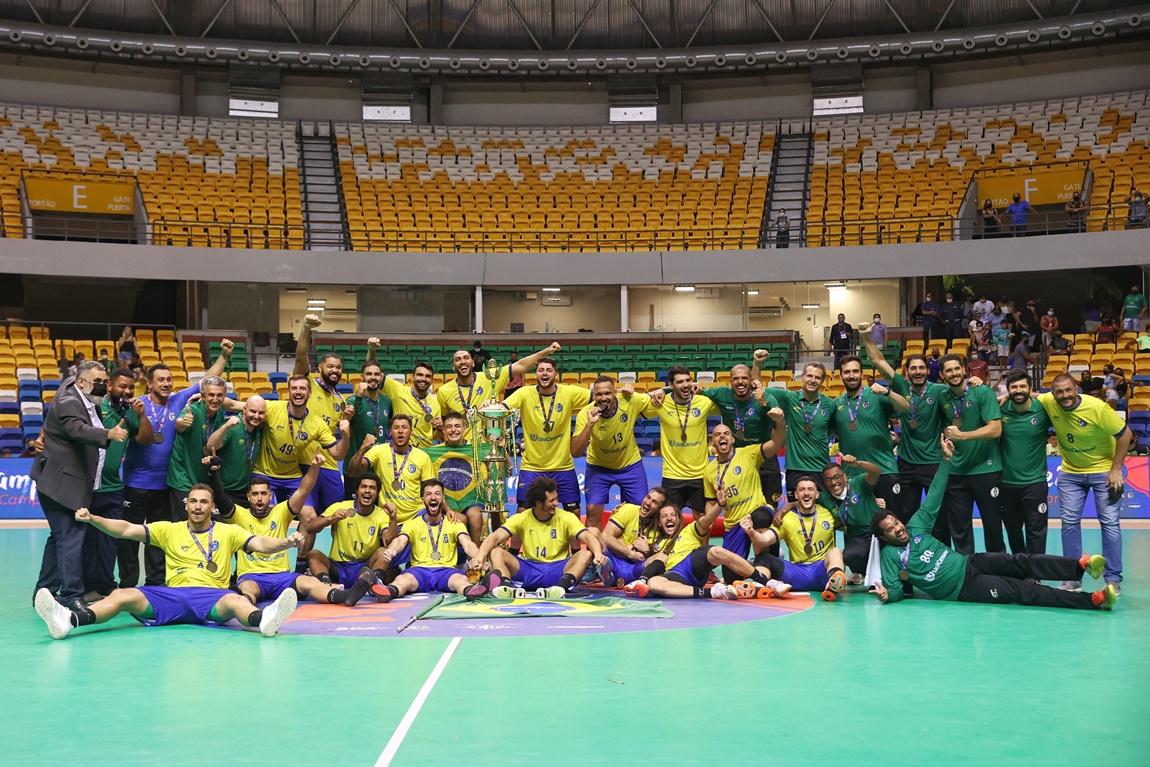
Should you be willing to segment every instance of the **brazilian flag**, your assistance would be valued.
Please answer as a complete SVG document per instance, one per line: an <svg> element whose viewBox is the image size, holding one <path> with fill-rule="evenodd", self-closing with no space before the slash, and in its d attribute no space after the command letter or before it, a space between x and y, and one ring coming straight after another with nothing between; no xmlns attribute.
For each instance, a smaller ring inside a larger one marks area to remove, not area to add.
<svg viewBox="0 0 1150 767"><path fill-rule="evenodd" d="M479 448L480 465L477 471L473 464L474 460L472 444L460 447L452 447L445 445L437 445L421 448L431 459L436 475L443 484L446 495L452 508L459 510L478 504L477 487L478 482L486 478L486 469L482 461L489 453L491 447L482 443Z"/></svg>

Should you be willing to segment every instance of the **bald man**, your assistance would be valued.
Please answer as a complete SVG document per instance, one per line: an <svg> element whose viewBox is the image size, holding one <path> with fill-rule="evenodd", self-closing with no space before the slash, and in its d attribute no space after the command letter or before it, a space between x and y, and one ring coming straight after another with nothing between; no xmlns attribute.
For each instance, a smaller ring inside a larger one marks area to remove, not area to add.
<svg viewBox="0 0 1150 767"><path fill-rule="evenodd" d="M208 438L207 451L222 460L219 470L220 481L232 502L246 508L248 503L247 494L252 476L254 458L259 454L262 441L262 427L266 414L266 403L262 396L254 395L247 399L241 417L232 416ZM244 428L235 428L242 424Z"/></svg>

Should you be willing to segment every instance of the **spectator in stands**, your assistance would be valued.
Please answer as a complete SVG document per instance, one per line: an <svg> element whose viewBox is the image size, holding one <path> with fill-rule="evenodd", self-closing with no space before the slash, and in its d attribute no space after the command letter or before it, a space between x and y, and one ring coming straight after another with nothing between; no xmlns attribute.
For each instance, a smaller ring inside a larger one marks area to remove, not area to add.
<svg viewBox="0 0 1150 767"><path fill-rule="evenodd" d="M1102 309L1102 301L1097 297L1092 295L1084 302L1083 309L1083 319L1085 332L1090 333L1096 332L1100 324Z"/></svg>
<svg viewBox="0 0 1150 767"><path fill-rule="evenodd" d="M975 356L981 360L985 361L989 359L990 345L990 328L989 323L980 322L976 320L971 322L968 332L970 339L969 349L971 356Z"/></svg>
<svg viewBox="0 0 1150 767"><path fill-rule="evenodd" d="M1138 228L1143 228L1147 226L1148 207L1148 203L1145 197L1141 191L1133 189L1125 200L1129 207L1129 211L1126 226L1127 229Z"/></svg>
<svg viewBox="0 0 1150 767"><path fill-rule="evenodd" d="M1010 227L1011 235L1015 237L1022 236L1026 236L1029 214L1035 212L1028 202L1023 200L1020 194L1014 193L1012 204L1007 207L1006 212L1010 219Z"/></svg>
<svg viewBox="0 0 1150 767"><path fill-rule="evenodd" d="M43 441L41 437L34 437L25 440L24 447L19 457L24 458L31 458L36 456L43 448Z"/></svg>
<svg viewBox="0 0 1150 767"><path fill-rule="evenodd" d="M1137 338L1138 348L1138 353L1143 353L1150 352L1150 335L1142 335Z"/></svg>
<svg viewBox="0 0 1150 767"><path fill-rule="evenodd" d="M1139 286L1134 285L1124 299L1122 314L1122 329L1130 331L1140 331L1142 320L1147 316L1148 304L1146 297L1141 292Z"/></svg>
<svg viewBox="0 0 1150 767"><path fill-rule="evenodd" d="M981 233L976 234L976 238L992 239L1000 236L1000 226L1001 220L1000 215L994 206L992 200L986 199L980 212L981 228Z"/></svg>
<svg viewBox="0 0 1150 767"><path fill-rule="evenodd" d="M66 379L70 377L74 377L79 364L83 362L85 358L82 353L76 353L70 361L65 355L60 360L58 364L58 368L61 380Z"/></svg>
<svg viewBox="0 0 1150 767"><path fill-rule="evenodd" d="M482 343L477 340L474 343L471 355L476 370L482 371L487 361L491 359L491 355L482 348Z"/></svg>
<svg viewBox="0 0 1150 767"><path fill-rule="evenodd" d="M1032 336L1029 332L1023 331L1020 336L1013 350L1011 361L1011 370L1021 370L1026 371L1029 365L1037 364L1039 360L1039 355L1030 351L1031 340Z"/></svg>
<svg viewBox="0 0 1150 767"><path fill-rule="evenodd" d="M1061 331L1056 329L1052 332L1050 344L1048 353L1054 355L1069 355L1072 351L1072 344L1063 335Z"/></svg>
<svg viewBox="0 0 1150 767"><path fill-rule="evenodd" d="M830 329L830 340L835 360L835 368L838 369L844 356L851 353L852 348L855 344L853 327L845 321L845 314L839 313L836 322Z"/></svg>
<svg viewBox="0 0 1150 767"><path fill-rule="evenodd" d="M507 396L524 385L524 377L522 373L518 374L515 373L516 366L515 364L519 359L517 352L511 352L509 356L509 365L511 366L512 374L509 379L504 391Z"/></svg>
<svg viewBox="0 0 1150 767"><path fill-rule="evenodd" d="M872 323L868 332L871 340L875 345L882 349L887 340L887 333L888 329L886 325L881 322L881 315L877 313L873 316Z"/></svg>
<svg viewBox="0 0 1150 767"><path fill-rule="evenodd" d="M1103 316L1096 333L1096 343L1115 344L1118 331L1111 317L1108 314Z"/></svg>
<svg viewBox="0 0 1150 767"><path fill-rule="evenodd" d="M129 361L138 351L136 339L130 326L125 326L117 343L118 347L118 356L122 357L126 354Z"/></svg>
<svg viewBox="0 0 1150 767"><path fill-rule="evenodd" d="M939 317L942 323L948 348L955 338L962 336L962 329L961 325L964 311L961 304L956 301L953 291L946 291L945 296L945 301L939 308Z"/></svg>
<svg viewBox="0 0 1150 767"><path fill-rule="evenodd" d="M972 319L978 320L985 323L994 309L995 305L993 302L989 301L985 292L981 292L979 300L972 305Z"/></svg>
<svg viewBox="0 0 1150 767"><path fill-rule="evenodd" d="M1085 231L1085 220L1086 214L1089 208L1089 204L1082 199L1081 192L1075 191L1072 196L1072 199L1066 204L1065 209L1067 216L1067 231L1071 233L1080 233Z"/></svg>
<svg viewBox="0 0 1150 767"><path fill-rule="evenodd" d="M993 333L997 330L1004 320L1005 316L1000 307L996 304L984 323L987 331L993 341Z"/></svg>
<svg viewBox="0 0 1150 767"><path fill-rule="evenodd" d="M943 328L939 313L939 307L933 300L933 296L931 292L925 293L925 299L920 305L920 309L922 317L923 334L925 345L929 346L931 339L940 337L943 332Z"/></svg>
<svg viewBox="0 0 1150 767"><path fill-rule="evenodd" d="M941 357L939 348L935 346L931 348L931 355L927 358L928 372L927 381L931 383L938 383L941 372Z"/></svg>
<svg viewBox="0 0 1150 767"><path fill-rule="evenodd" d="M110 359L109 360L107 349L101 350L99 362L103 365L107 373L111 375L112 370L116 367Z"/></svg>
<svg viewBox="0 0 1150 767"><path fill-rule="evenodd" d="M967 357L967 376L971 378L977 377L984 382L989 382L989 365L985 360L975 356L971 355Z"/></svg>
<svg viewBox="0 0 1150 767"><path fill-rule="evenodd" d="M785 212L783 210L776 219L774 224L776 248L789 248L790 236L790 224Z"/></svg>
<svg viewBox="0 0 1150 767"><path fill-rule="evenodd" d="M1000 372L1005 370L1007 362L1010 356L1011 324L1009 318L1003 318L1003 320L992 333L992 340L995 347L997 364L999 368Z"/></svg>
<svg viewBox="0 0 1150 767"><path fill-rule="evenodd" d="M1103 367L1103 387L1106 401L1110 403L1112 406L1116 406L1118 400L1126 397L1128 387L1128 383L1121 368L1115 368L1112 364L1108 364Z"/></svg>
<svg viewBox="0 0 1150 767"><path fill-rule="evenodd" d="M1033 340L1039 338L1039 334L1041 330L1041 322L1036 310L1036 303L1035 299L1029 299L1025 307L1015 312L1016 329L1023 331Z"/></svg>
<svg viewBox="0 0 1150 767"><path fill-rule="evenodd" d="M1052 306L1040 319L1041 339L1043 350L1049 355L1054 332L1059 331L1059 321Z"/></svg>

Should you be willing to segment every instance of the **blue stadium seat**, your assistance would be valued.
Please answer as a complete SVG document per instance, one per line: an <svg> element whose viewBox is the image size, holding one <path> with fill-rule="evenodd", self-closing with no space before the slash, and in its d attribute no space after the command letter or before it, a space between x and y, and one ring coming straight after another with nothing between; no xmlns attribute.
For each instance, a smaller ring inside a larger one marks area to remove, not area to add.
<svg viewBox="0 0 1150 767"><path fill-rule="evenodd" d="M62 382L60 379L41 379L40 384L43 391L54 391L58 390Z"/></svg>
<svg viewBox="0 0 1150 767"><path fill-rule="evenodd" d="M286 384L290 375L284 372L272 372L268 374L269 382L274 385L282 383Z"/></svg>
<svg viewBox="0 0 1150 767"><path fill-rule="evenodd" d="M354 394L355 388L350 384L346 383L342 383L337 385L336 389L338 393L345 395L350 395Z"/></svg>
<svg viewBox="0 0 1150 767"><path fill-rule="evenodd" d="M23 429L23 437L24 441L37 438L39 436L40 428L39 426L33 427L29 427L26 423Z"/></svg>
<svg viewBox="0 0 1150 767"><path fill-rule="evenodd" d="M265 401L278 400L281 398L277 392L269 392L269 393L261 395Z"/></svg>

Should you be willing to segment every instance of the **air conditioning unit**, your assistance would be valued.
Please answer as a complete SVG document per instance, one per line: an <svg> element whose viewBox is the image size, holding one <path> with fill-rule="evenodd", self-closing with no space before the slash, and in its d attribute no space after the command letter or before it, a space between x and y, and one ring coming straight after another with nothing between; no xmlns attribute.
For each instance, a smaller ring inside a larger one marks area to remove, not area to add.
<svg viewBox="0 0 1150 767"><path fill-rule="evenodd" d="M540 302L544 306L572 306L572 299L570 295L562 294L549 294L551 293L542 295Z"/></svg>
<svg viewBox="0 0 1150 767"><path fill-rule="evenodd" d="M719 298L720 292L720 288L711 288L697 287L694 292L695 297L698 299L715 299Z"/></svg>
<svg viewBox="0 0 1150 767"><path fill-rule="evenodd" d="M783 312L783 307L779 306L750 306L748 309L748 314L776 318L781 317Z"/></svg>

